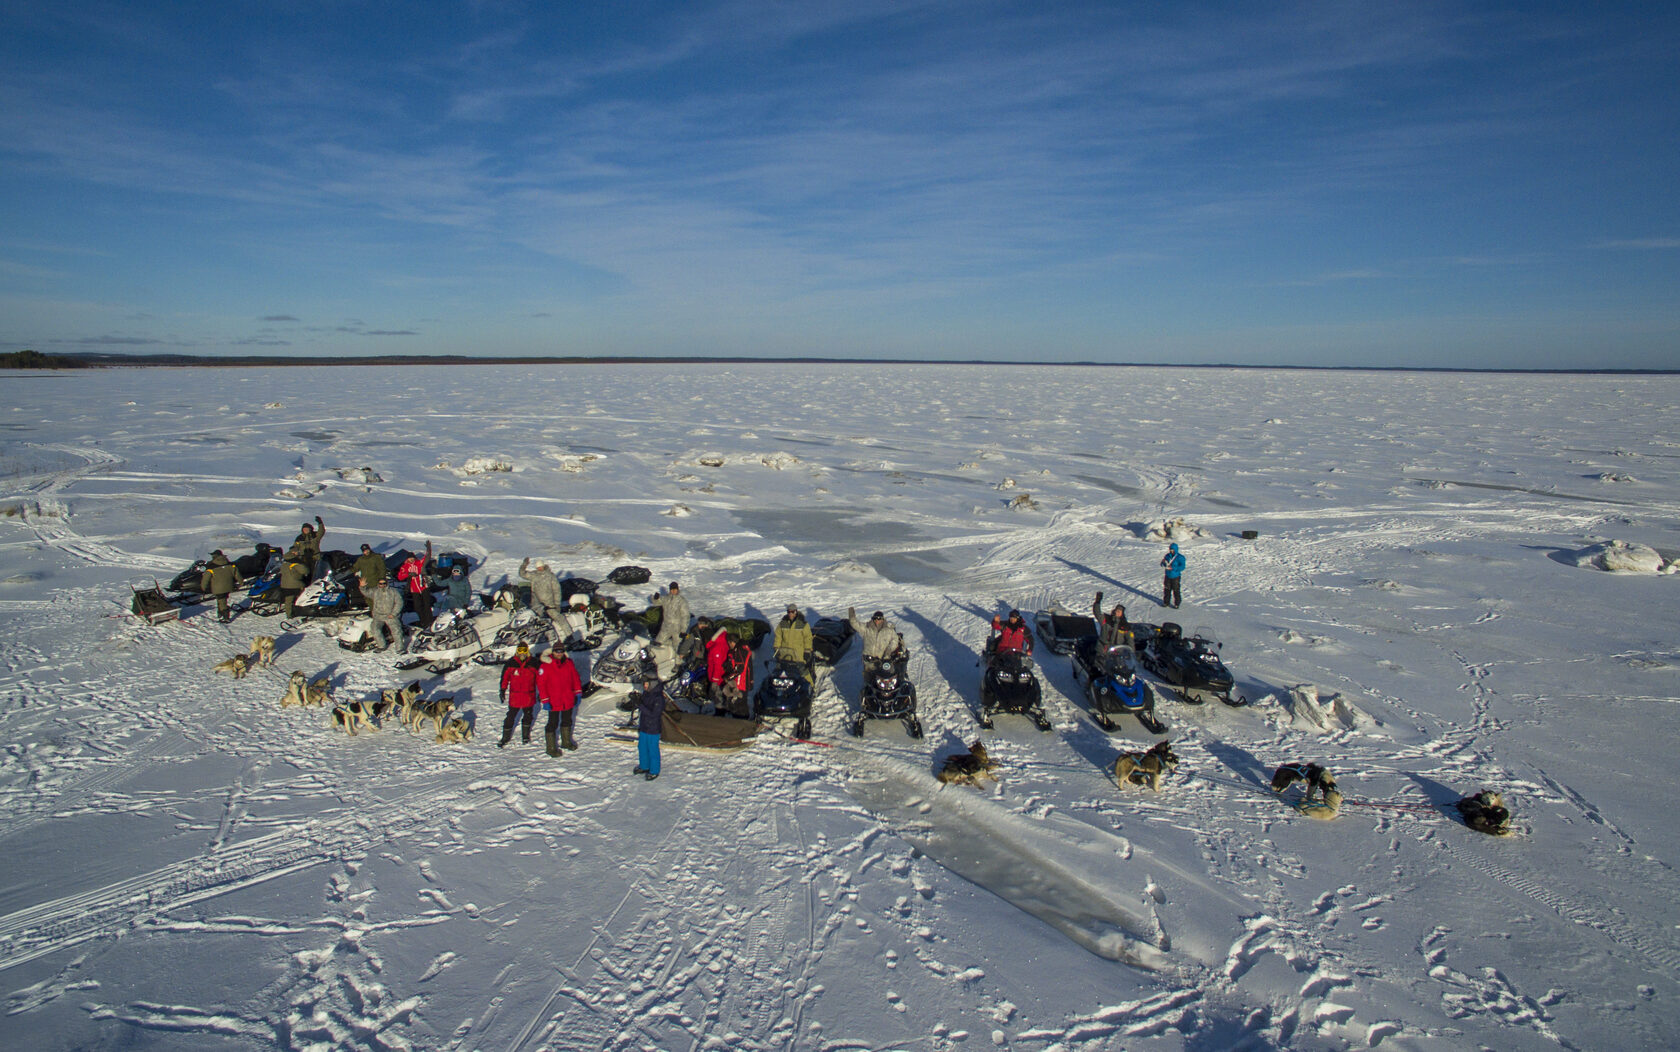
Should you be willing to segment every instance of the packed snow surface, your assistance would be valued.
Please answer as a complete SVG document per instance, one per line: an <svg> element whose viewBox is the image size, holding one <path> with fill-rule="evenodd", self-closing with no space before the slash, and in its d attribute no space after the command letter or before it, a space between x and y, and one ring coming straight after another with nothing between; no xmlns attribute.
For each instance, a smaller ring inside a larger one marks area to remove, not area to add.
<svg viewBox="0 0 1680 1052"><path fill-rule="evenodd" d="M120 370L7 374L0 441L0 1043L8 1048L777 1049L1671 1048L1680 1045L1680 775L1676 771L1680 378L1079 367L651 366ZM774 619L790 600L816 616L883 610L906 634L926 738L884 720L847 735L862 678L856 645L820 682L811 743L781 723L737 753L666 750L659 781L630 777L635 751L606 738L621 716L603 691L583 704L576 752L551 760L537 743L500 749L496 669L471 664L440 679L249 613L223 626L204 605L157 626L128 615L131 581L168 580L197 557L289 540L319 514L331 549L433 547L468 553L479 590L507 581L527 555L596 581L626 562L651 568L650 585L604 588L633 610L675 578L697 612ZM1014 716L977 728L978 655L993 615L1060 604L1084 612L1099 589L1137 620L1208 627L1250 706L1189 705L1157 681L1158 709L1182 762L1158 794L1114 784L1114 759L1154 740L1128 717L1110 734L1093 723L1068 659L1038 648L1050 732ZM452 692L478 735L460 746L400 727L347 737L321 709L279 706L291 670L327 677L342 701L419 679L428 696ZM1294 760L1329 766L1348 800L1336 820L1313 820L1269 792L1271 769ZM1489 838L1458 823L1450 804L1482 788L1504 793L1517 835ZM980 739L997 765L978 788L935 781L939 761ZM278 635L279 662L236 681L211 670L261 634ZM1156 607L1166 539L1186 552L1183 610Z"/></svg>

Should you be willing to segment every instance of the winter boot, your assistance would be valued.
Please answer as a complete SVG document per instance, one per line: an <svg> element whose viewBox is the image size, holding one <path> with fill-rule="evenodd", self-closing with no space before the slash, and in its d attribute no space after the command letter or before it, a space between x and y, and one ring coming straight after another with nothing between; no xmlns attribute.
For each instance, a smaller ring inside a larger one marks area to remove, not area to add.
<svg viewBox="0 0 1680 1052"><path fill-rule="evenodd" d="M564 726L561 730L561 747L568 751L575 751L577 747L573 739L573 734L571 726Z"/></svg>
<svg viewBox="0 0 1680 1052"><path fill-rule="evenodd" d="M511 741L512 735L512 729L505 726L500 740L498 743L498 748L504 748Z"/></svg>
<svg viewBox="0 0 1680 1052"><path fill-rule="evenodd" d="M551 757L556 757L560 755L555 732L545 732L544 737L546 752Z"/></svg>

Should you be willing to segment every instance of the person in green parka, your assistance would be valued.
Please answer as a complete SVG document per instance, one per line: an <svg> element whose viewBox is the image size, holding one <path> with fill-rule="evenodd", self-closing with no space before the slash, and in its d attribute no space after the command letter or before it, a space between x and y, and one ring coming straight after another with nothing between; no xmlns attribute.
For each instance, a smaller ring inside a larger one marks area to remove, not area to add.
<svg viewBox="0 0 1680 1052"><path fill-rule="evenodd" d="M279 590L282 601L284 616L289 619L294 616L295 600L311 580L313 563L309 555L295 543L285 554L282 559Z"/></svg>
<svg viewBox="0 0 1680 1052"><path fill-rule="evenodd" d="M219 549L212 553L208 566L201 576L200 590L216 598L218 622L227 623L232 620L229 599L230 594L243 583L236 566L228 560L223 551Z"/></svg>
<svg viewBox="0 0 1680 1052"><path fill-rule="evenodd" d="M790 603L774 630L773 643L774 656L778 659L798 663L807 682L813 682L812 658L814 638L811 628L796 604Z"/></svg>
<svg viewBox="0 0 1680 1052"><path fill-rule="evenodd" d="M311 580L322 571L320 564L322 546L326 530L321 516L314 516L315 527L311 527L309 523L303 523L299 535L294 539L293 546L298 548L306 558Z"/></svg>

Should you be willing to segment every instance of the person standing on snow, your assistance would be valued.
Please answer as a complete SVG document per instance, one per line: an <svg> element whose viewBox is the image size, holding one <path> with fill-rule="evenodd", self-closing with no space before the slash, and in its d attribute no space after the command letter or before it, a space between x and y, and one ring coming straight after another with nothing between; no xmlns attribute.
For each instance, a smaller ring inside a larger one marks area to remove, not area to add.
<svg viewBox="0 0 1680 1052"><path fill-rule="evenodd" d="M388 577L388 571L384 558L373 551L369 544L363 543L361 547L361 553L354 562L352 568L355 580L358 582L357 591L361 592L359 582L364 579L370 579L377 583L383 583ZM361 599L365 602L367 596L363 595Z"/></svg>
<svg viewBox="0 0 1680 1052"><path fill-rule="evenodd" d="M657 675L644 669L640 688L633 696L638 716L638 764L632 774L643 774L648 781L656 780L660 772L660 746L666 697Z"/></svg>
<svg viewBox="0 0 1680 1052"><path fill-rule="evenodd" d="M576 705L582 690L582 683L576 667L566 653L549 650L543 654L537 670L537 688L542 707L547 716L544 738L547 755L558 758L561 747L568 751L577 749L572 737ZM557 742L557 729L561 735Z"/></svg>
<svg viewBox="0 0 1680 1052"><path fill-rule="evenodd" d="M653 639L653 644L667 646L674 652L683 636L688 631L691 612L685 597L681 593L679 582L671 581L665 594L656 593L651 599L651 604L662 610L660 626Z"/></svg>
<svg viewBox="0 0 1680 1052"><path fill-rule="evenodd" d="M426 629L431 626L433 619L431 584L429 569L433 557L432 544L427 539L424 556L412 556L403 562L397 573L398 580L406 583L420 629Z"/></svg>
<svg viewBox="0 0 1680 1052"><path fill-rule="evenodd" d="M527 644L519 643L515 654L504 667L500 682L500 699L508 706L498 747L503 748L510 742L515 724L522 723L522 741L529 744L538 694L538 671Z"/></svg>
<svg viewBox="0 0 1680 1052"><path fill-rule="evenodd" d="M1169 545L1169 550L1162 558L1160 564L1164 569L1162 606L1177 609L1181 604L1180 579L1186 564L1185 558L1179 549L1178 543L1174 542Z"/></svg>
<svg viewBox="0 0 1680 1052"><path fill-rule="evenodd" d="M228 596L242 583L238 570L227 558L221 549L214 551L207 567L201 576L200 588L203 592L213 595L216 599L218 622L227 623L232 620Z"/></svg>
<svg viewBox="0 0 1680 1052"><path fill-rule="evenodd" d="M326 530L321 516L314 516L315 528L306 522L302 524L299 535L294 539L293 547L298 549L301 554L307 556L307 564L309 568L309 581L324 574L325 568L322 558L322 547Z"/></svg>

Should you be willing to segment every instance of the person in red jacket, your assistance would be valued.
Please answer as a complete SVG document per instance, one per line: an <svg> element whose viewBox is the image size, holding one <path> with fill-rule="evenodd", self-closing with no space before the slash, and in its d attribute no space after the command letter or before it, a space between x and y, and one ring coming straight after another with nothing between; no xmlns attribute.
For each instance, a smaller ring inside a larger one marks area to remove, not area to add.
<svg viewBox="0 0 1680 1052"><path fill-rule="evenodd" d="M731 715L744 718L750 717L750 705L747 699L752 689L752 650L745 641L736 641L731 644L724 669L724 679L718 704L719 710Z"/></svg>
<svg viewBox="0 0 1680 1052"><path fill-rule="evenodd" d="M566 652L551 650L543 654L537 669L537 691L543 710L548 714L544 737L546 751L550 757L560 756L560 749L574 750L573 729L576 705L582 690L581 678L574 663ZM557 742L557 728L561 739Z"/></svg>
<svg viewBox="0 0 1680 1052"><path fill-rule="evenodd" d="M516 721L522 724L522 740L529 744L534 716L534 708L538 699L538 672L536 663L532 658L527 644L520 643L515 654L504 667L500 682L500 695L508 710L503 726L503 732L498 747L504 747L510 742Z"/></svg>
<svg viewBox="0 0 1680 1052"><path fill-rule="evenodd" d="M404 561L399 568L397 574L398 580L406 583L406 588L422 629L429 628L433 620L431 586L429 567L433 557L431 541L427 540L424 556L415 555Z"/></svg>
<svg viewBox="0 0 1680 1052"><path fill-rule="evenodd" d="M1033 647L1031 636L1019 611L1011 610L1006 622L994 615L992 626L995 642L994 652L999 653L1011 652L1031 655Z"/></svg>
<svg viewBox="0 0 1680 1052"><path fill-rule="evenodd" d="M720 626L706 642L706 668L709 687L708 693L714 704L722 700L722 689L725 678L725 670L730 647L730 640L726 630Z"/></svg>

